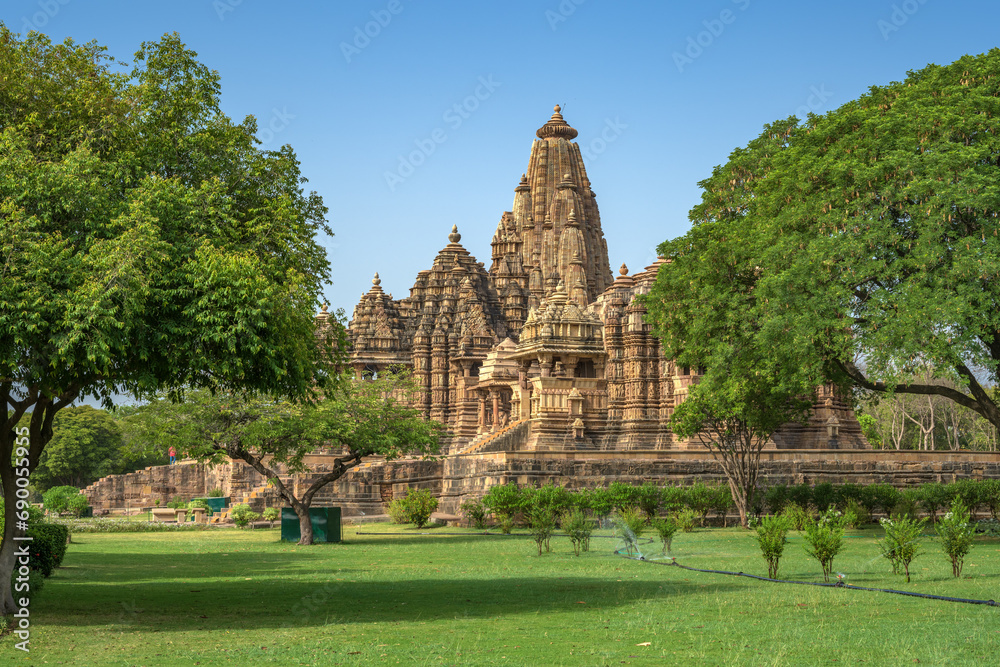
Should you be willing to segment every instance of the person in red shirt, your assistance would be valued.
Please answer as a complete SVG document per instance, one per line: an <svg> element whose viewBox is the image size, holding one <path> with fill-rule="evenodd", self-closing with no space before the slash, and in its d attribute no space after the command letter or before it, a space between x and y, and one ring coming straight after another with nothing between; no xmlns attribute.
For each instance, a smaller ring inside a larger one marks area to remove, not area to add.
<svg viewBox="0 0 1000 667"><path fill-rule="evenodd" d="M176 451L174 447L170 446L168 451L169 457L169 464L175 464L176 460Z"/></svg>

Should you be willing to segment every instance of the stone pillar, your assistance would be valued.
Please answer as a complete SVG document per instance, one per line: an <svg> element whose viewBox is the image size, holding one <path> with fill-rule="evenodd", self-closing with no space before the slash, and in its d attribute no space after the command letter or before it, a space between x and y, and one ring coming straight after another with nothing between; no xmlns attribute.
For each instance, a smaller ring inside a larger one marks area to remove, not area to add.
<svg viewBox="0 0 1000 667"><path fill-rule="evenodd" d="M479 405L478 426L478 432L481 433L485 431L486 427L486 397L484 393L480 391L478 394Z"/></svg>
<svg viewBox="0 0 1000 667"><path fill-rule="evenodd" d="M492 398L492 408L493 430L498 430L500 419L500 398L498 390L491 388L490 390L490 394Z"/></svg>

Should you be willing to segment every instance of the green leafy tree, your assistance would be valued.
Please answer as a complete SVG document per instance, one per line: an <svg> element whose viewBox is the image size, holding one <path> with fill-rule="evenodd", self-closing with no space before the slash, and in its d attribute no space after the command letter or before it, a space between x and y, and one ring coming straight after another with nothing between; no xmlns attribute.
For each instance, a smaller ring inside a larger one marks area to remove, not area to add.
<svg viewBox="0 0 1000 667"><path fill-rule="evenodd" d="M6 498L7 517L0 554L0 614L16 611L9 584L14 561L14 459L33 472L52 438L55 414L79 398L93 396L109 408L118 393L144 398L159 390L218 386L303 399L324 383L323 364L335 361L328 336L317 337L313 317L330 269L317 235L329 231L321 197L303 192L299 164L292 149L261 150L252 116L236 124L221 111L219 74L200 63L175 33L141 45L130 68L111 59L96 42L54 44L42 34L17 35L0 24L0 235L0 403L6 408L7 420L0 428L0 477ZM26 447L17 444L15 426L30 412Z"/></svg>
<svg viewBox="0 0 1000 667"><path fill-rule="evenodd" d="M300 545L313 544L313 536L309 509L317 493L327 485L337 480L367 457L380 457L387 461L411 454L431 455L436 452L444 427L438 422L423 419L419 411L411 406L418 389L407 372L400 369L395 372L382 372L375 380L354 381L345 376L323 399L314 403L301 404L240 393L190 391L183 403L175 403L165 396L146 406L132 417L130 427L142 433L148 441L171 445L197 459L214 463L230 459L242 460L266 478L295 511L300 521ZM282 474L313 472L304 457L320 446L332 446L340 451L324 473L315 475L307 486L296 493L293 485L282 480Z"/></svg>
<svg viewBox="0 0 1000 667"><path fill-rule="evenodd" d="M67 407L57 413L53 421L53 436L41 455L37 466L32 474L32 482L41 491L56 486L70 485L82 488L107 475L122 472L123 451L124 445L120 431L114 419L108 412L88 406Z"/></svg>
<svg viewBox="0 0 1000 667"><path fill-rule="evenodd" d="M676 435L699 442L709 450L722 467L742 526L747 528L758 483L761 451L773 432L782 424L803 414L809 405L797 395L770 383L761 369L755 375L749 369L746 374L706 375L673 414L671 424ZM703 516L712 506L710 494L706 493L706 503L693 508Z"/></svg>
<svg viewBox="0 0 1000 667"><path fill-rule="evenodd" d="M50 488L43 495L43 505L46 510L54 514L58 514L71 510L70 503L73 498L80 496L80 489L74 486L67 485Z"/></svg>
<svg viewBox="0 0 1000 667"><path fill-rule="evenodd" d="M694 227L683 237L662 244L658 251L671 261L661 268L646 305L669 356L684 365L707 367L706 379L755 371L752 362L734 368L714 361L736 354L754 361L779 386L806 394L827 381L882 393L940 395L968 408L1000 426L1000 410L987 385L997 383L1000 357L1000 191L995 186L1000 174L1000 117L995 108L1000 89L1000 49L912 72L902 81L874 87L862 97L824 115L775 121L701 183L703 200L689 214ZM953 384L910 379L916 370L928 365Z"/></svg>

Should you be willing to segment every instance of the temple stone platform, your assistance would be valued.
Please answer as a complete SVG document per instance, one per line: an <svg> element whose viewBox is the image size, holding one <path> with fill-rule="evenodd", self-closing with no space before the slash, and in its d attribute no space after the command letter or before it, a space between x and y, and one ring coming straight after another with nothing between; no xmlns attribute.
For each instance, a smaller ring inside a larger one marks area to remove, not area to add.
<svg viewBox="0 0 1000 667"><path fill-rule="evenodd" d="M386 462L375 459L363 463L320 493L315 504L342 506L345 518L384 514L384 502L404 495L409 488L425 488L440 498L440 513L456 515L463 500L481 497L491 486L510 482L533 486L551 483L576 489L606 486L615 481L637 484L646 482L681 485L697 481L725 483L723 471L707 450L667 450L591 451L550 449L542 451L503 451L454 454L435 460L409 459ZM903 488L929 482L951 482L961 479L1000 478L1000 452L790 449L772 449L761 452L761 484L836 483L887 483ZM153 505L155 500L166 501L178 495L187 498L206 495L212 488L221 488L235 503L247 502L256 510L285 504L257 472L239 461L213 467L191 462L168 466L156 466L132 473L104 478L84 490L96 510ZM312 455L307 462L316 469L333 460L331 455ZM284 477L297 486L309 484L310 474Z"/></svg>

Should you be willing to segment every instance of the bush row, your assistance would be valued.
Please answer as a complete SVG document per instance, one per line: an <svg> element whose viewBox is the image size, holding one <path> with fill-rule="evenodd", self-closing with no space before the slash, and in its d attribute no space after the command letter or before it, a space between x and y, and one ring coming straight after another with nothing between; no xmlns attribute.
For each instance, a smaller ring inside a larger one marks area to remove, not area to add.
<svg viewBox="0 0 1000 667"><path fill-rule="evenodd" d="M207 529L208 525L200 524L182 524L140 521L133 521L121 518L100 517L91 519L54 518L49 518L48 523L65 526L73 533L142 533L163 532L194 531Z"/></svg>
<svg viewBox="0 0 1000 667"><path fill-rule="evenodd" d="M557 517L576 508L594 517L605 517L630 510L640 511L648 522L662 514L692 513L702 525L711 512L722 519L724 526L733 503L728 485L711 485L700 482L687 486L662 486L651 483L640 485L616 482L604 488L572 490L549 483L540 487L522 487L512 483L492 487L480 501L467 501L461 506L465 517L478 528L485 528L489 514L503 527L507 524L529 525L531 516L541 509ZM791 485L779 484L759 489L755 495L752 513L756 516L800 511L804 515L825 511L832 506L856 516L859 523L869 523L875 513L915 516L925 514L935 521L938 514L958 498L974 515L981 510L989 512L995 520L1000 512L1000 480L962 480L949 484L929 483L900 490L888 484L861 485L824 483Z"/></svg>
<svg viewBox="0 0 1000 667"><path fill-rule="evenodd" d="M44 578L49 577L56 567L60 565L65 555L70 533L69 529L65 526L46 521L42 511L30 505L27 510L28 514L28 528L25 535L33 539L16 543L28 546L29 556L27 582L33 594L41 590ZM24 576L19 572L21 564L15 561L12 577L12 586L14 591L24 591L17 585L24 583ZM4 529L4 502L0 497L0 534Z"/></svg>

